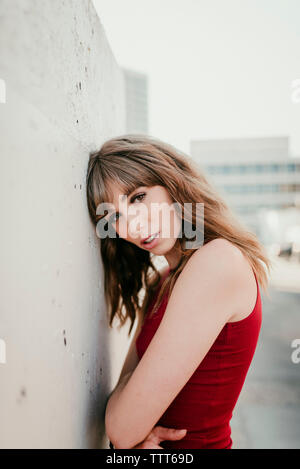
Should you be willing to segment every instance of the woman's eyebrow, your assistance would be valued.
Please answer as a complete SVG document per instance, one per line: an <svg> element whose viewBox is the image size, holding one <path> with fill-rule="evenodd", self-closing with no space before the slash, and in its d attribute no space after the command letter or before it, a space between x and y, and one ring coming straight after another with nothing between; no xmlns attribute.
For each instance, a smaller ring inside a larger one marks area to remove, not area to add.
<svg viewBox="0 0 300 469"><path fill-rule="evenodd" d="M129 188L122 197L122 201L124 200L126 196L128 197L132 194L137 190L140 188L145 187L143 186L137 186L139 187L134 187L136 188L132 189Z"/></svg>

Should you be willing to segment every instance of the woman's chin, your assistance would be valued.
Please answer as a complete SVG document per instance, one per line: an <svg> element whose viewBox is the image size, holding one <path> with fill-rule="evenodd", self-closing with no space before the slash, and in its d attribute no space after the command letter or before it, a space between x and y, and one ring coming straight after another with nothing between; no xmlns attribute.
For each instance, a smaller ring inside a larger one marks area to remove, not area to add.
<svg viewBox="0 0 300 469"><path fill-rule="evenodd" d="M154 254L158 256L162 256L166 254L172 250L176 243L176 240L175 240L168 238L161 238L158 244L149 250L150 251Z"/></svg>

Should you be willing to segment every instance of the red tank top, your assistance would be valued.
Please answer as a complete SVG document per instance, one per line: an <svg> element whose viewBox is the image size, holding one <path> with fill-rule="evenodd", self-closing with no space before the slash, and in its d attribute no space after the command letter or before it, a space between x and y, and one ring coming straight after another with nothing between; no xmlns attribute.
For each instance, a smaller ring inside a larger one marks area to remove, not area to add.
<svg viewBox="0 0 300 469"><path fill-rule="evenodd" d="M261 300L259 286L254 272L257 288L257 294L256 303L251 313L245 318L236 322L226 323L205 357L188 381L177 395L156 424L170 428L187 429L185 437L176 441L166 440L160 444L163 448L170 449L231 449L232 445L230 422L234 408L242 388L255 351L261 326L262 316ZM164 277L163 277L153 298L149 305L146 317L136 341L136 348L139 359L141 359L160 323L167 305L167 293L166 291L158 309L150 319L148 315L152 309ZM169 274L169 269L164 276Z"/></svg>

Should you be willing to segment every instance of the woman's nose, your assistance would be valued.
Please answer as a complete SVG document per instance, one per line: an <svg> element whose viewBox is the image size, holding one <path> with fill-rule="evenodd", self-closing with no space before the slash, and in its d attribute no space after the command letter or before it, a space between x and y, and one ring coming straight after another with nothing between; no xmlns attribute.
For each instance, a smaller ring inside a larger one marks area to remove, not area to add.
<svg viewBox="0 0 300 469"><path fill-rule="evenodd" d="M128 231L129 236L136 239L141 239L146 237L150 235L150 224L149 220L139 216L138 216L134 218L129 222Z"/></svg>

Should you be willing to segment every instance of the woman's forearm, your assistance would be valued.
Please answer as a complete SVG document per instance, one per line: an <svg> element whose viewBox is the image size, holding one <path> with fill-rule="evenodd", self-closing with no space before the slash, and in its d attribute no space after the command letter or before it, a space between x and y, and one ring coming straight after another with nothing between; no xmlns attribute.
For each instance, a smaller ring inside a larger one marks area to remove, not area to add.
<svg viewBox="0 0 300 469"><path fill-rule="evenodd" d="M117 402L121 392L125 386L133 372L134 371L131 371L125 375L120 381L116 387L110 395L107 402L105 413L105 422L107 425L107 422L109 418L113 413L114 408Z"/></svg>
<svg viewBox="0 0 300 469"><path fill-rule="evenodd" d="M109 439L109 445L111 449L115 449L111 440L111 435L109 435L107 429L109 416L111 415L113 409L115 404L117 401L120 394L120 393L128 381L133 371L132 371L123 376L123 377L118 384L114 390L113 390L108 399L105 412L105 421L106 433Z"/></svg>

